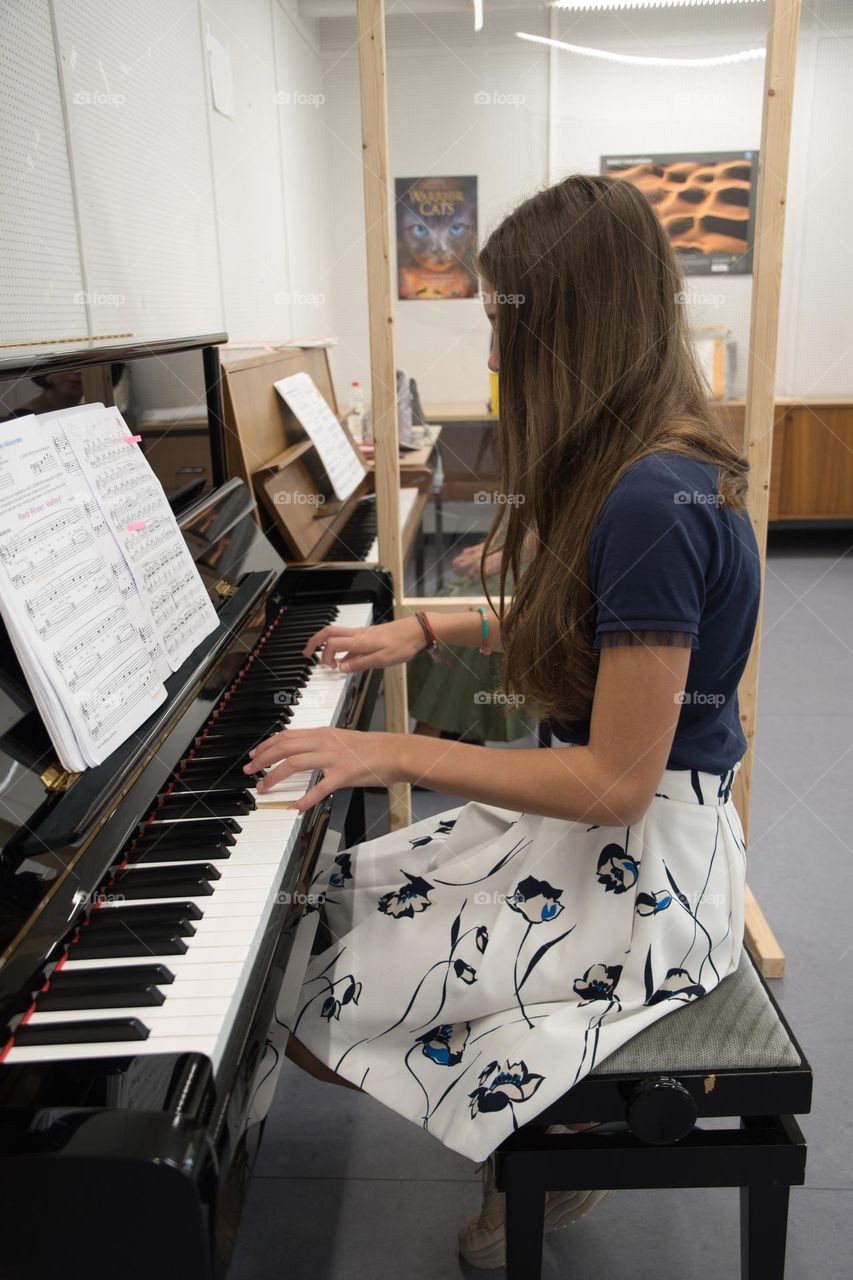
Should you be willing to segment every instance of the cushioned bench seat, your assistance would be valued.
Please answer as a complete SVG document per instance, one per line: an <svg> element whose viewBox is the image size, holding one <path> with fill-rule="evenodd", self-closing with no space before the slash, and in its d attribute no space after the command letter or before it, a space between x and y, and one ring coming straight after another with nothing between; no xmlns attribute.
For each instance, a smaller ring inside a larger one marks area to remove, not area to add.
<svg viewBox="0 0 853 1280"><path fill-rule="evenodd" d="M672 1012L633 1038L603 1061L591 1074L599 1076L658 1073L663 1069L669 1074L685 1071L719 1071L758 1068L792 1068L801 1065L801 1055L770 998L748 954L744 950L738 969L705 997Z"/></svg>
<svg viewBox="0 0 853 1280"><path fill-rule="evenodd" d="M806 1143L794 1117L811 1109L812 1070L746 951L737 969L706 997L673 1011L610 1055L564 1096L504 1142L496 1153L497 1186L507 1193L507 1280L536 1280L541 1270L544 1196L547 1190L730 1186L741 1188L742 1280L783 1280L789 1187L804 1182ZM572 1134L548 1132L549 1126L597 1120L607 1128ZM735 1117L734 1124L701 1128L701 1119Z"/></svg>

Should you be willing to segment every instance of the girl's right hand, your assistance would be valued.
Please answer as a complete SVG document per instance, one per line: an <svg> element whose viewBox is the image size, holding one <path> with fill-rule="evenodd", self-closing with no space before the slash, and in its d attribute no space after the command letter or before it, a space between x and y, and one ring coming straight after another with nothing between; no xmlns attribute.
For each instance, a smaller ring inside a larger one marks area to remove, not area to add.
<svg viewBox="0 0 853 1280"><path fill-rule="evenodd" d="M364 628L350 628L335 626L324 627L310 638L304 651L304 656L309 656L322 647L321 664L347 673L372 668L383 668L408 662L417 653L426 647L426 638L416 617L408 617ZM347 656L338 662L336 656L345 652Z"/></svg>

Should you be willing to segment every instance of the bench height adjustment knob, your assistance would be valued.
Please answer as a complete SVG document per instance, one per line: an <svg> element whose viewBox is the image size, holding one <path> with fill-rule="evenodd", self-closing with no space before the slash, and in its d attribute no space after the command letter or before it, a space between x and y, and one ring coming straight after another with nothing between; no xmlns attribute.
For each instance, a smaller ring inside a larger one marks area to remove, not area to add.
<svg viewBox="0 0 853 1280"><path fill-rule="evenodd" d="M669 1077L659 1077L641 1082L633 1091L627 1107L627 1121L630 1132L641 1142L656 1145L664 1145L679 1141L693 1129L698 1115L697 1105L690 1093L679 1081Z"/></svg>

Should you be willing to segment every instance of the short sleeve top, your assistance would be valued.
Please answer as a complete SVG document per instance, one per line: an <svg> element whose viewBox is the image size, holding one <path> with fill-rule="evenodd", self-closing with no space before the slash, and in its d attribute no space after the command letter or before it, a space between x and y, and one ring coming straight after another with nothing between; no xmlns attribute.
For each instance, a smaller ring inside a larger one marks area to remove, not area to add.
<svg viewBox="0 0 853 1280"><path fill-rule="evenodd" d="M680 644L692 648L683 702L667 767L722 773L733 767L747 749L739 718L737 688L749 654L758 615L761 561L748 513L724 508L716 496L717 468L698 459L663 450L637 461L619 480L606 499L594 525L589 546L588 577L596 611L595 646L622 643ZM589 721L552 725L556 738L581 745L589 741Z"/></svg>

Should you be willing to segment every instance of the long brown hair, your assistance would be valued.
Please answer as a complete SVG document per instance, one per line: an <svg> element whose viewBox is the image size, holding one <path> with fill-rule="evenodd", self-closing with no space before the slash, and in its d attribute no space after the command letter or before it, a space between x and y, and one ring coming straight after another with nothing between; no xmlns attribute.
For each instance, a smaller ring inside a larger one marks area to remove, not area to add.
<svg viewBox="0 0 853 1280"><path fill-rule="evenodd" d="M477 264L497 303L500 417L496 432L501 498L484 549L483 562L497 539L503 549L498 610L502 625L505 689L561 720L584 719L590 713L599 659L593 644L596 611L587 576L588 545L594 522L609 491L634 461L663 449L705 460L718 467L718 492L723 506L744 506L748 463L730 444L713 410L695 360L685 314L683 279L667 236L648 199L625 180L575 174L527 199L496 228L480 251ZM506 600L507 576L514 578L512 600Z"/></svg>

